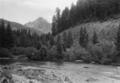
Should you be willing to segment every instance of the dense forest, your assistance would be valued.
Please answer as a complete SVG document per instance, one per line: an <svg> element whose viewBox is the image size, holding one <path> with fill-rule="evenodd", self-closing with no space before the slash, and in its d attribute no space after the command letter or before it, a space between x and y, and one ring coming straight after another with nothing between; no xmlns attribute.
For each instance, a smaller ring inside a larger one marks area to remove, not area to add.
<svg viewBox="0 0 120 83"><path fill-rule="evenodd" d="M73 43L72 39L72 35L69 31L68 35L67 33L63 34L65 35L64 39L65 43L64 46L61 40L61 37L60 36L55 40L51 33L39 35L34 33L31 33L30 30L26 29L24 29L12 30L12 28L10 24L11 23L5 23L3 19L0 25L0 32L1 30L0 37L0 50L1 48L0 53L1 53L0 57L7 57L17 55L26 55L26 57L30 58L28 59L37 60L35 59L40 60L55 60L60 58L61 60L63 56L62 55L63 50L65 50L65 48L70 48L70 47L72 44ZM53 55L55 56L52 56Z"/></svg>
<svg viewBox="0 0 120 83"><path fill-rule="evenodd" d="M0 26L0 57L23 57L31 60L46 61L69 61L82 60L85 62L90 63L109 64L116 63L120 53L120 25L116 34L117 34L115 39L111 42L107 40L102 41L99 41L99 36L96 31L94 31L92 37L92 41L89 40L89 34L87 30L88 27L81 27L79 32L78 47L74 47L75 41L77 40L74 40L73 35L71 31L64 31L74 26L82 24L82 23L99 21L102 22L107 20L111 18L114 18L119 14L120 6L119 0L103 0L105 1L97 0L86 0L82 2L80 1L82 0L78 0L75 6L73 3L70 9L66 7L62 12L61 12L59 8L57 8L56 13L53 17L52 26L52 33L49 33L40 35L31 33L30 30L24 29L12 30L11 27L10 23L4 23L4 19L1 23Z"/></svg>
<svg viewBox="0 0 120 83"><path fill-rule="evenodd" d="M61 12L59 8L56 9L56 13L53 17L52 28L53 35L56 35L61 32L67 29L77 25L78 24L89 22L96 21L103 21L107 20L111 18L115 18L115 15L118 15L120 12L120 4L119 0L83 0L81 1L82 0L78 0L75 6L73 3L70 9L67 7L62 11Z"/></svg>

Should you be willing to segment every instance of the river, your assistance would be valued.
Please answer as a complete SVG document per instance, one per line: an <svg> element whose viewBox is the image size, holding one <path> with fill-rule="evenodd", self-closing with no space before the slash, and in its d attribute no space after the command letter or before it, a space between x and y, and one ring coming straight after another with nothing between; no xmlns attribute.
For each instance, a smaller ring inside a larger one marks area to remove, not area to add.
<svg viewBox="0 0 120 83"><path fill-rule="evenodd" d="M7 66L11 67L9 69L9 73L10 73L12 77L12 81L15 83L120 83L120 75L119 68L114 66L108 66L100 65L90 64L78 63L66 62L62 63L46 62L36 62L30 61L32 62L25 61L23 62L15 62ZM4 66L1 66L1 70L2 68Z"/></svg>

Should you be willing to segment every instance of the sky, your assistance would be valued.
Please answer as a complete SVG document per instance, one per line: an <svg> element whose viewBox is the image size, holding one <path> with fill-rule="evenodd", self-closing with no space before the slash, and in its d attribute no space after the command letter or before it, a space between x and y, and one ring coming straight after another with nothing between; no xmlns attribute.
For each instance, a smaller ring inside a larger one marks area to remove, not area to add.
<svg viewBox="0 0 120 83"><path fill-rule="evenodd" d="M38 17L42 17L48 21L51 22L52 20L52 18L55 13L56 7L59 7L62 11L66 6L69 7L70 7L73 2L75 4L77 0L0 0L0 18L3 18L11 21L18 22L24 24L30 21L32 21L38 18Z"/></svg>

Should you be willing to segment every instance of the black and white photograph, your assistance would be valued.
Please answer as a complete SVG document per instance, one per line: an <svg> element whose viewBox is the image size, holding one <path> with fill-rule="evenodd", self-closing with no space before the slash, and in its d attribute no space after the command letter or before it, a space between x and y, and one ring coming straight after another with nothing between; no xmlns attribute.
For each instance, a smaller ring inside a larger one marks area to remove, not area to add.
<svg viewBox="0 0 120 83"><path fill-rule="evenodd" d="M120 83L120 0L0 0L0 83Z"/></svg>

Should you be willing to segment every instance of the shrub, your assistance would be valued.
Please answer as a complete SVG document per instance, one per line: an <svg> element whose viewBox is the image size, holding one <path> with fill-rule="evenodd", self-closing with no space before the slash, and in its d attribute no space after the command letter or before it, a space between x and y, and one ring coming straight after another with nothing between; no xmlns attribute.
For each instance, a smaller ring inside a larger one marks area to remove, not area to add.
<svg viewBox="0 0 120 83"><path fill-rule="evenodd" d="M84 61L85 62L89 63L91 60L91 56L88 51L84 48L80 48L79 50L75 51L77 61L79 59Z"/></svg>
<svg viewBox="0 0 120 83"><path fill-rule="evenodd" d="M32 60L33 57L35 57L37 50L36 48L32 47L25 47L27 48L21 47L15 47L11 49L11 51L15 58L16 57L17 58L18 56L18 58L22 57L20 58L27 58ZM17 55L17 57L15 56Z"/></svg>
<svg viewBox="0 0 120 83"><path fill-rule="evenodd" d="M103 64L108 64L112 62L113 61L116 54L115 55L116 52L114 43L107 41L105 41L101 43L102 45L103 52L103 56L101 62Z"/></svg>
<svg viewBox="0 0 120 83"><path fill-rule="evenodd" d="M25 48L24 54L29 58L27 59L33 60L37 58L38 58L36 54L38 51L36 48L32 47L29 47Z"/></svg>
<svg viewBox="0 0 120 83"><path fill-rule="evenodd" d="M52 48L48 50L48 60L56 60L57 52L57 48L54 44L54 46L52 46Z"/></svg>
<svg viewBox="0 0 120 83"><path fill-rule="evenodd" d="M47 60L47 48L45 47L41 47L36 53L34 59L37 60L41 60L42 61Z"/></svg>
<svg viewBox="0 0 120 83"><path fill-rule="evenodd" d="M90 47L89 50L92 56L92 61L97 62L95 63L106 64L110 64L113 60L115 56L114 55L115 51L115 47L113 43L105 40L103 41L102 41L99 43Z"/></svg>
<svg viewBox="0 0 120 83"><path fill-rule="evenodd" d="M63 50L61 54L60 55L57 49L57 46L55 45L50 49L48 51L48 60L59 61L57 62L65 60L64 59L64 55Z"/></svg>
<svg viewBox="0 0 120 83"><path fill-rule="evenodd" d="M3 58L8 58L12 57L12 54L8 49L4 48L0 48L0 57Z"/></svg>
<svg viewBox="0 0 120 83"><path fill-rule="evenodd" d="M48 58L47 54L48 56L47 49L45 46L42 46L39 50L35 49L37 48L31 47L26 48L25 53L27 57L31 60L38 60L43 61L48 59Z"/></svg>
<svg viewBox="0 0 120 83"><path fill-rule="evenodd" d="M87 57L90 57L89 52L88 53L86 49L79 46L76 47L72 47L64 53L65 60L71 61L80 60L84 60L85 62L89 62L90 60L91 59Z"/></svg>
<svg viewBox="0 0 120 83"><path fill-rule="evenodd" d="M64 60L67 61L74 61L76 59L74 55L74 52L72 51L67 51L63 53L64 55Z"/></svg>
<svg viewBox="0 0 120 83"><path fill-rule="evenodd" d="M23 47L15 47L11 49L12 54L15 55L23 55L25 51L25 48Z"/></svg>

